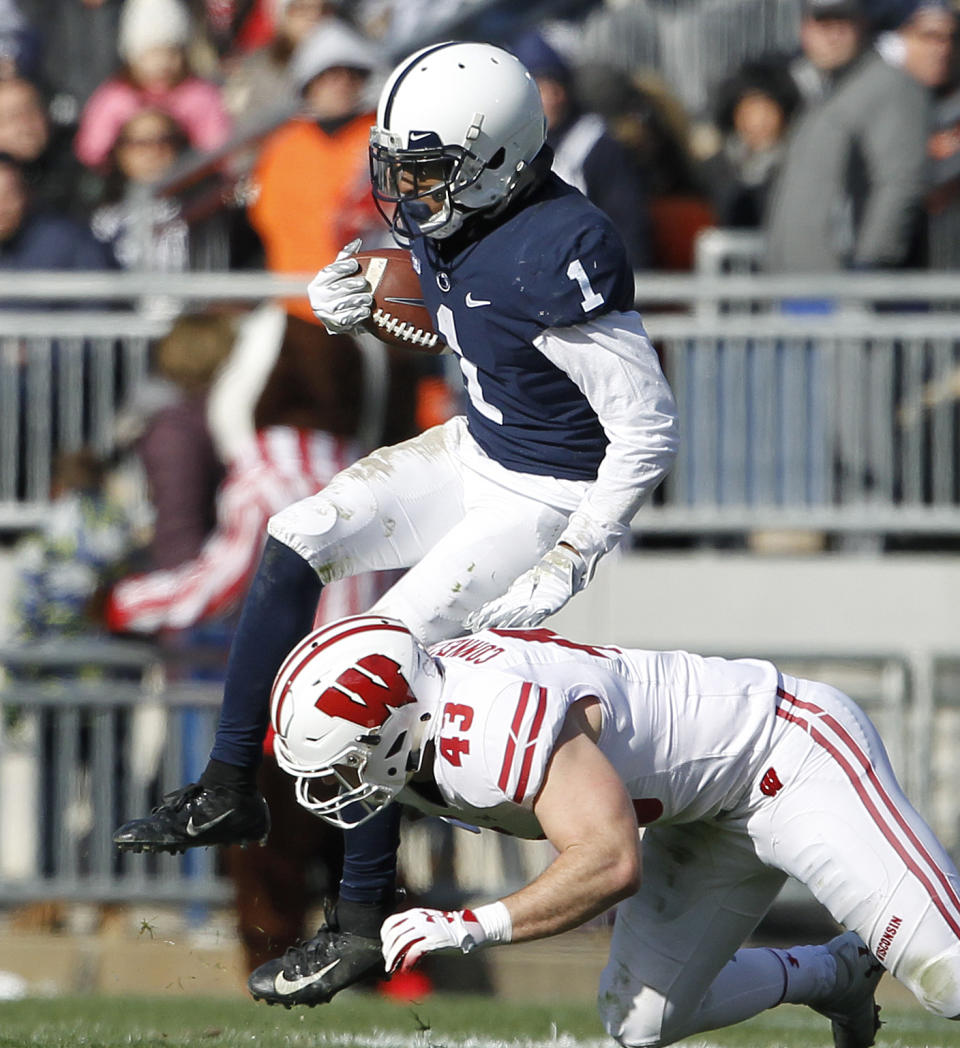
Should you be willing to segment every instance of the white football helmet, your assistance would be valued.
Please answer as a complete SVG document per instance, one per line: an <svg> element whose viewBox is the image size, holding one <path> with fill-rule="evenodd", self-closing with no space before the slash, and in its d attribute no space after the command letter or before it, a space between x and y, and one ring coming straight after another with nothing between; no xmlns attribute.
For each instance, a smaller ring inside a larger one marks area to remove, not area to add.
<svg viewBox="0 0 960 1048"><path fill-rule="evenodd" d="M313 631L287 656L275 679L271 693L271 719L275 733L274 750L279 766L295 777L297 802L334 825L346 829L362 824L393 800L419 766L428 724L432 718L441 682L440 669L402 622L373 614L339 620Z"/></svg>
<svg viewBox="0 0 960 1048"><path fill-rule="evenodd" d="M376 124L371 130L370 159L374 197L397 238L404 242L421 235L443 240L457 230L470 213L502 207L529 176L530 165L546 140L546 121L537 83L518 59L507 51L486 43L446 42L424 48L401 62L390 76L380 96ZM439 209L428 206L427 199L442 203ZM391 219L384 205L396 205Z"/></svg>

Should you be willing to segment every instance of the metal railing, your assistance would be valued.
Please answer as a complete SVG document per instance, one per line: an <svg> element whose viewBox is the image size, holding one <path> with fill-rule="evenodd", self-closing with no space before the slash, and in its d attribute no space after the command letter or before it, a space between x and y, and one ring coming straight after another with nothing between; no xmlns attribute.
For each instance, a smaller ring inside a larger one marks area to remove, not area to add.
<svg viewBox="0 0 960 1048"><path fill-rule="evenodd" d="M679 278L638 273L638 301L678 399L682 430L681 455L655 501L637 517L638 530L692 532L780 527L896 533L960 532L960 477L958 407L960 380L960 280L948 273L776 277L748 272L752 248L714 256L713 270ZM179 310L216 302L250 302L302 293L306 277L279 278L260 274L11 274L5 278L1 298L19 303L17 310L0 311L0 528L29 526L43 519L53 452L87 442L106 454L112 449L116 411L146 374L148 340L164 334ZM110 309L76 309L83 302L109 303Z"/></svg>
<svg viewBox="0 0 960 1048"><path fill-rule="evenodd" d="M121 822L148 813L164 794L196 778L205 761L220 705L220 688L214 684L170 679L158 652L144 644L78 641L19 646L0 650L4 677L0 695L0 901L39 898L80 899L90 901L149 899L182 902L213 902L227 900L231 889L218 875L216 852L202 848L187 857L120 855L112 845L112 832Z"/></svg>

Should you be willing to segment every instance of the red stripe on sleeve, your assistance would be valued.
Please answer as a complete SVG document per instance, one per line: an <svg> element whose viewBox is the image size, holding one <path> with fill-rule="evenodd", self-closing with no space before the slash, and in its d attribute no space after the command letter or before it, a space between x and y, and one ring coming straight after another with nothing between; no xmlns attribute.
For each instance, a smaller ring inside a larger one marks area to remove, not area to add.
<svg viewBox="0 0 960 1048"><path fill-rule="evenodd" d="M498 782L500 790L506 793L509 783L509 778L515 754L517 738L532 688L532 684L526 681L521 689L520 698L514 715L506 748L502 767Z"/></svg>
<svg viewBox="0 0 960 1048"><path fill-rule="evenodd" d="M534 753L537 741L545 715L547 694L547 689L540 687L538 697L538 706L534 716L527 742L525 746L523 760L518 784L513 799L515 803L521 803L526 791Z"/></svg>

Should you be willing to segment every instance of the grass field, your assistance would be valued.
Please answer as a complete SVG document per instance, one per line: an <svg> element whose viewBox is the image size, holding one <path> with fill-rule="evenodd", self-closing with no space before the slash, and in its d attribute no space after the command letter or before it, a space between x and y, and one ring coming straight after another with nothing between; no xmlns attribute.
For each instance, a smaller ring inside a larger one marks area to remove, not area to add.
<svg viewBox="0 0 960 1048"><path fill-rule="evenodd" d="M0 1048L198 1048L483 1048L611 1048L588 1004L521 1004L477 996L436 996L419 1005L399 1005L370 994L345 994L327 1008L287 1011L240 1000L226 1002L184 997L121 998L105 997L30 999L0 1005ZM690 1048L832 1048L827 1022L805 1008L786 1006L739 1026L682 1042ZM950 1024L917 1010L885 1009L886 1025L882 1028L877 1048L960 1048L960 1024Z"/></svg>

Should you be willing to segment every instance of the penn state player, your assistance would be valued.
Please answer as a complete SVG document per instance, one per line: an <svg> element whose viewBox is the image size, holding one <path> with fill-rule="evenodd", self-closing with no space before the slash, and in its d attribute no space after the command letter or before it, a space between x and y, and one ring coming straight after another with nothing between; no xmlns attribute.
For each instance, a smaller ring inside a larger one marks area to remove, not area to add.
<svg viewBox="0 0 960 1048"><path fill-rule="evenodd" d="M502 899L467 910L410 909L387 918L381 931L386 967L393 972L434 951L454 952L553 935L577 926L619 902L607 965L600 979L598 1005L607 1033L628 1048L653 1048L746 1019L783 1002L809 1005L830 1020L836 1048L870 1048L880 1025L873 993L886 967L933 1014L960 1020L960 876L948 852L902 793L875 727L853 701L826 683L789 677L765 660L709 658L681 651L651 651L576 643L545 629L495 629L424 648L401 622L365 614L326 625L305 641L280 670L271 700L278 763L295 778L298 802L336 826L371 818L393 801L523 838L548 838L557 857L537 879ZM742 947L790 875L803 883L847 931L822 945L774 949ZM637 824L646 826L641 850Z"/></svg>
<svg viewBox="0 0 960 1048"><path fill-rule="evenodd" d="M485 43L444 43L421 50L397 66L382 91L370 148L373 190L399 241L410 246L435 325L460 360L467 413L410 441L377 451L337 475L323 491L271 517L263 558L243 611L228 665L222 713L209 764L200 780L171 796L150 817L125 824L113 837L119 847L163 850L256 840L267 831L267 812L252 783L266 724L270 685L287 652L308 632L321 583L379 568L410 568L374 609L406 622L424 644L488 624L533 625L557 610L589 581L598 560L620 542L638 508L670 468L677 446L676 406L633 303L633 281L623 244L607 217L552 174L537 83L513 55ZM378 934L384 916L394 905L398 816L391 810L346 834L346 857L338 904L315 938L252 973L250 992L271 1003L317 1005L382 962ZM313 311L333 334L352 330L369 316L373 299L355 258L355 242L319 273L308 288Z"/></svg>

